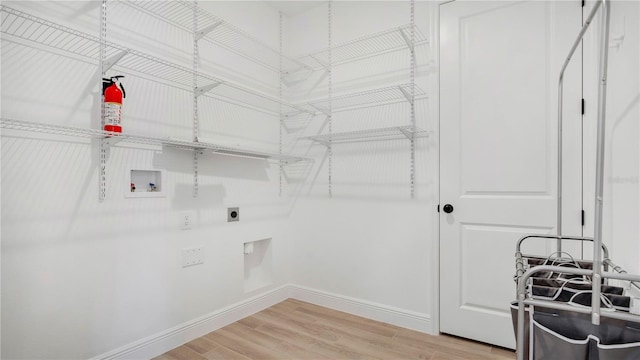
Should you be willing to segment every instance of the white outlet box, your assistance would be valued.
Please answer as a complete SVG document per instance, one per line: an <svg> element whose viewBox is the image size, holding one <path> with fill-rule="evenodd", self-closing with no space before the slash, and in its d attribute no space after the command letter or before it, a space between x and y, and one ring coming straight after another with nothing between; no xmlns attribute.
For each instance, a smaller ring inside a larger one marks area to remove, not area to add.
<svg viewBox="0 0 640 360"><path fill-rule="evenodd" d="M165 172L163 169L143 169L128 167L125 191L125 197L132 198L165 197L165 188L164 184Z"/></svg>
<svg viewBox="0 0 640 360"><path fill-rule="evenodd" d="M200 247L198 248L182 248L182 267L186 267L195 265L204 264L204 248Z"/></svg>

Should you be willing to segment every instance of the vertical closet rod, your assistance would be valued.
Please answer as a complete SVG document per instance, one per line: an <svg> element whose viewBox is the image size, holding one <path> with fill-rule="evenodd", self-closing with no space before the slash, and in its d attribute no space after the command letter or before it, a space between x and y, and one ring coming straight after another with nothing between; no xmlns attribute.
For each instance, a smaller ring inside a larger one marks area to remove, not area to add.
<svg viewBox="0 0 640 360"><path fill-rule="evenodd" d="M562 251L562 242L561 238L562 234L562 178L563 170L562 165L563 161L562 154L562 140L563 110L563 90L564 74L570 61L582 40L586 31L589 27L601 4L601 2L597 2L589 14L581 30L573 44L566 59L565 60L559 75L558 92L558 140L557 176L557 234L559 238L557 240L557 251Z"/></svg>
<svg viewBox="0 0 640 360"><path fill-rule="evenodd" d="M592 280L593 287L592 298L592 323L597 326L600 322L600 290L602 274L601 266L602 262L600 246L602 242L602 222L604 166L606 105L606 94L609 40L610 0L602 0L603 4L601 36L600 41L600 60L599 73L598 106L596 166L595 212L594 229L594 249L593 254L594 258L593 267L594 272Z"/></svg>

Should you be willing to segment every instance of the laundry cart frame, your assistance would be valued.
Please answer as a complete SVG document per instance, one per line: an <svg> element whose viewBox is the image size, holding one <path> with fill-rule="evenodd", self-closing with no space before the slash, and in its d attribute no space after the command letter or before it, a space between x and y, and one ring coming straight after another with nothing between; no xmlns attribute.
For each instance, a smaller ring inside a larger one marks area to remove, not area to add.
<svg viewBox="0 0 640 360"><path fill-rule="evenodd" d="M640 323L640 315L619 311L601 311L601 286L610 279L628 281L637 288L640 283L640 276L627 273L611 261L608 251L602 240L604 157L606 99L610 17L611 0L599 0L592 8L566 59L559 78L558 126L560 130L558 134L558 235L526 235L517 242L516 261L517 300L518 305L516 335L516 352L518 360L526 360L525 347L525 305L533 311L535 306L575 313L587 314L594 326L600 326L602 317ZM598 11L602 20L600 31L600 52L597 125L596 174L594 238L563 236L561 230L562 196L562 90L564 71ZM546 240L557 239L557 252L562 254L562 242L569 240L593 242L593 260L591 269L572 268L563 266L539 265L526 270L524 265L521 244L526 240L535 238ZM578 307L556 301L534 299L528 296L527 289L531 277L542 272L552 272L589 277L591 281L591 305ZM532 320L530 326L534 326Z"/></svg>

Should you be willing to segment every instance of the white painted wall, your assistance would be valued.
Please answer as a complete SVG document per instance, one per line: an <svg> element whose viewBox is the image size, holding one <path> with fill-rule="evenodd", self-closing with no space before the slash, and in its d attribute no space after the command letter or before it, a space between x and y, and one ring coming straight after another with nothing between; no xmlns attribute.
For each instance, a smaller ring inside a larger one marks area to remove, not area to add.
<svg viewBox="0 0 640 360"><path fill-rule="evenodd" d="M437 268L437 120L436 13L432 2L418 2L415 22L433 42L418 49L419 85L430 97L417 103L417 124L433 135L418 142L416 157L416 199L409 199L409 143L394 141L335 146L333 160L333 198L327 198L327 161L323 161L324 149L295 139L319 131L321 119L313 119L303 131L288 135L297 152L316 158L313 168L293 169L286 193L292 195L291 202L278 197L278 167L261 161L206 155L200 164L200 197L192 199L191 153L183 151L132 146L114 147L109 156L106 202L98 203L98 144L82 139L2 131L2 251L2 358L85 358L96 356L236 304L262 291L243 293L243 242L271 238L274 284L265 291L289 282L322 294L419 316L422 331L437 330L436 280ZM614 259L631 270L640 271L638 169L638 75L638 3L621 1L614 9L614 18L626 16L625 39L619 49L612 50L610 73L610 137L617 139L611 150L606 232L616 239L612 247ZM78 61L3 40L2 55L2 117L97 128L98 93L94 83L95 63ZM191 99L187 91L130 75L126 80L125 131L158 136L191 137ZM207 99L200 102L202 138L238 144L251 144L267 150L277 149L278 117ZM110 40L142 47L155 55L190 66L191 42L184 33L144 15L135 16L121 9L123 15L111 20ZM334 44L409 22L409 8L405 2L334 2ZM334 70L334 94L408 80L406 52L398 52ZM257 2L203 2L199 4L277 48L277 14L272 8ZM326 47L326 7L320 6L285 21L285 52L298 55ZM2 3L97 35L97 9L89 2L15 2ZM220 51L221 63L208 56L200 64L222 76L274 94L278 79L274 73ZM407 106L391 106L335 114L334 132L406 124ZM166 169L167 197L151 199L126 199L125 167ZM183 269L180 265L180 249L203 245L206 253L205 264ZM326 89L326 79L311 93L285 88L291 99L320 97ZM241 223L226 224L227 206L241 206ZM192 230L179 231L179 218L186 211L195 218ZM201 49L204 54L217 49ZM307 177L303 184L294 181Z"/></svg>
<svg viewBox="0 0 640 360"><path fill-rule="evenodd" d="M259 160L205 154L200 161L199 198L192 198L192 152L122 144L110 151L107 168L107 190L105 202L98 202L98 143L84 139L3 130L2 149L2 359L53 359L90 358L206 315L291 281L290 247L284 235L288 222L286 202L279 198L278 166ZM75 60L31 45L19 45L15 39L2 38L2 117L88 128L99 128L96 62ZM186 90L126 74L123 131L142 135L191 139L192 99ZM109 39L190 67L192 46L187 33L117 2L109 2ZM265 150L277 150L278 117L205 98L200 104L202 138L246 144ZM3 4L95 35L99 34L98 2L3 2ZM200 4L233 21L267 43L278 45L278 14L264 3L204 3ZM271 238L273 273L272 285L249 293L243 291L244 271L243 242ZM125 199L129 184L124 172L128 167L165 169L166 198ZM202 66L220 67L219 76L245 81L233 73L250 74L248 84L274 93L278 80L277 73L226 56L221 66L214 57L203 59ZM204 265L181 268L181 248L204 247ZM227 224L226 207L241 206L241 222ZM193 216L192 230L179 230L181 215L186 212ZM202 52L212 52L202 44Z"/></svg>
<svg viewBox="0 0 640 360"><path fill-rule="evenodd" d="M410 199L410 148L407 140L364 142L334 145L332 160L332 198L328 196L328 162L325 146L298 143L298 149L313 155L316 161L292 214L290 236L295 244L296 284L317 290L418 314L424 319L431 319L435 284L434 279L437 231L437 113L434 108L437 103L436 76L427 65L434 61L433 41L416 49L419 72L415 83L430 96L416 102L416 121L418 127L431 131L431 138L416 141L416 198ZM410 9L408 2L347 2L334 2L332 9L332 41L334 45L409 23ZM409 82L409 52L405 50L334 67L333 76L333 95L337 95ZM333 133L409 124L410 115L408 103L400 103L335 113L332 120ZM288 21L287 44L302 54L325 48L328 40L328 6L318 6ZM417 27L432 41L435 35L430 27L433 19L432 4L418 2L415 14ZM312 93L306 91L317 79L312 77L296 89L298 96L309 98L320 97L327 92L327 81L322 81ZM322 115L311 120L300 136L327 132ZM433 331L432 324L427 320L418 326L424 331Z"/></svg>

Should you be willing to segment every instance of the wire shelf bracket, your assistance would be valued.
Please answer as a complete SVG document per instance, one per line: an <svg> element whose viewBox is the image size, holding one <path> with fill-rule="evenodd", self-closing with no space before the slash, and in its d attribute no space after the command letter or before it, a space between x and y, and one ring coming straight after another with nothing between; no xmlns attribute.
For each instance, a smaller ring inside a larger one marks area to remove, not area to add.
<svg viewBox="0 0 640 360"><path fill-rule="evenodd" d="M307 104L311 107L313 107L318 112L327 116L331 115L330 114L329 110L321 107L322 106L320 106L316 104L311 103Z"/></svg>
<svg viewBox="0 0 640 360"><path fill-rule="evenodd" d="M412 48L414 45L413 46L413 41L411 40L409 35L406 34L406 29L404 28L398 29L408 48Z"/></svg>
<svg viewBox="0 0 640 360"><path fill-rule="evenodd" d="M414 104L414 97L405 87L399 86L398 88L403 94L408 102L412 105Z"/></svg>
<svg viewBox="0 0 640 360"><path fill-rule="evenodd" d="M216 29L216 28L222 24L222 21L219 21L202 29L196 32L194 35L195 40L198 41L202 39L205 36Z"/></svg>
<svg viewBox="0 0 640 360"><path fill-rule="evenodd" d="M203 86L195 88L194 91L195 96L198 97L202 95L223 84L223 82L215 82L208 85Z"/></svg>
<svg viewBox="0 0 640 360"><path fill-rule="evenodd" d="M109 70L116 64L126 55L128 54L128 50L123 50L113 55L107 59L102 62L102 65L103 73Z"/></svg>

